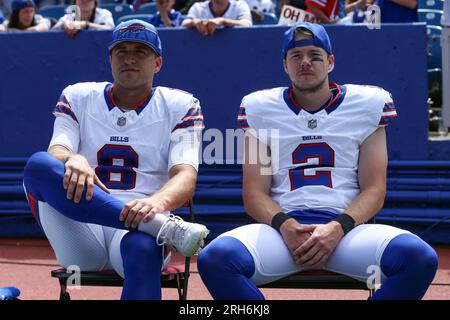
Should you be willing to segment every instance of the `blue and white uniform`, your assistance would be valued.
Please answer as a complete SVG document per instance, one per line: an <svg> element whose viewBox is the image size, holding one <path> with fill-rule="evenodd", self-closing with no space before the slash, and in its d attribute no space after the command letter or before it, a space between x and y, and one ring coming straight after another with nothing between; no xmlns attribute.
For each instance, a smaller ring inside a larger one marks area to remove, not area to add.
<svg viewBox="0 0 450 320"><path fill-rule="evenodd" d="M49 146L61 145L74 153L83 155L101 180L111 192L113 197L125 203L131 200L148 197L163 186L169 179L169 169L176 165L186 164L198 169L199 155L199 139L203 125L203 117L199 101L190 94L179 90L162 87L154 87L149 97L133 110L126 111L117 106L112 95L113 85L106 82L100 83L81 83L69 86L64 90L53 112L56 117L53 136ZM59 213L47 203L38 199L36 195L28 194L34 215L44 230L56 254L59 263L65 267L75 264L83 270L97 270L114 268L120 275L124 274L120 251L121 238L129 231L120 229L75 221Z"/></svg>
<svg viewBox="0 0 450 320"><path fill-rule="evenodd" d="M316 112L308 112L293 100L292 88L277 88L255 92L244 97L239 111L238 120L240 126L270 148L272 181L270 196L285 212L303 224L325 224L344 212L360 193L358 178L358 166L360 147L369 136L379 128L388 125L397 115L391 95L381 88L356 85L338 85L332 82L329 87L333 94L327 102ZM354 228L344 236L326 262L324 269L347 275L358 280L373 283L384 283L390 275L392 281L376 294L375 298L393 298L415 299L423 295L434 274L437 260L434 251L418 237L405 230L382 224L363 224ZM214 240L199 254L199 273L215 299L262 299L262 293L254 286L271 282L303 270L295 262L280 233L267 224L249 224L226 232ZM383 255L392 241L388 255ZM410 281L414 278L423 277L419 280ZM414 255L417 261L409 260ZM421 261L420 254L425 258ZM416 287L410 285L414 282Z"/></svg>

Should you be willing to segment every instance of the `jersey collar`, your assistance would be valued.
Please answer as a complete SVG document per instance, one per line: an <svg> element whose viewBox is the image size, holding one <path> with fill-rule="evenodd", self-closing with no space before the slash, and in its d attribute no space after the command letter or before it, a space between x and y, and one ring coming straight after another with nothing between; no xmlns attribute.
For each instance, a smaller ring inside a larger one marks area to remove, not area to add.
<svg viewBox="0 0 450 320"><path fill-rule="evenodd" d="M230 1L229 1L227 6L225 10L222 15L219 16L215 14L213 10L212 11L212 6L211 1L208 3L209 9L211 13L214 17L215 18L219 17L223 17L228 10L229 10L230 6Z"/></svg>
<svg viewBox="0 0 450 320"><path fill-rule="evenodd" d="M328 100L317 110L313 112L305 111L311 114L319 113L321 110L325 110L329 114L338 108L342 102L345 96L346 92L346 86L341 86L336 83L329 83L330 90L332 91L332 95L329 100ZM294 100L292 85L285 89L283 93L283 97L285 102L290 109L297 115L303 108Z"/></svg>
<svg viewBox="0 0 450 320"><path fill-rule="evenodd" d="M125 112L123 109L118 106L113 96L113 84L110 83L105 86L104 93L104 97L109 110L110 111L115 107L116 107L123 112ZM136 107L133 108L133 112L134 110L138 116L139 115L150 101L155 91L155 88L152 88L150 95L145 99L139 103Z"/></svg>

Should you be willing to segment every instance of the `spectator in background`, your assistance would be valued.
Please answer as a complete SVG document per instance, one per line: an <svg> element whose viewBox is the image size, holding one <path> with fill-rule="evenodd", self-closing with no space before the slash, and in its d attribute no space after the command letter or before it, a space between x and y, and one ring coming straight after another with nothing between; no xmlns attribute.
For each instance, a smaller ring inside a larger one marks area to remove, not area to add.
<svg viewBox="0 0 450 320"><path fill-rule="evenodd" d="M190 8L186 18L183 22L182 26L189 28L195 27L202 35L212 35L219 26L227 27L240 26L252 26L252 18L249 6L245 1L231 0L206 0L208 1L194 3L194 5Z"/></svg>
<svg viewBox="0 0 450 320"><path fill-rule="evenodd" d="M0 24L2 24L3 23L5 19L4 18L3 12L0 10Z"/></svg>
<svg viewBox="0 0 450 320"><path fill-rule="evenodd" d="M35 7L33 0L14 0L12 3L12 12L8 20L4 21L1 27L0 26L0 31L6 31L10 32L19 31L44 31L49 30L51 24L49 20L44 18L40 15L36 14Z"/></svg>
<svg viewBox="0 0 450 320"><path fill-rule="evenodd" d="M275 3L271 0L245 0L249 6L252 14L253 21L257 21L259 22L263 20L264 18L264 13L271 13L275 14L276 7Z"/></svg>
<svg viewBox="0 0 450 320"><path fill-rule="evenodd" d="M283 6L286 5L292 6L299 9L306 10L307 8L305 4L305 0L279 0L276 9L276 13L277 17L280 17Z"/></svg>
<svg viewBox="0 0 450 320"><path fill-rule="evenodd" d="M75 22L73 13L67 14L60 18L52 29L54 30L63 29L70 37L74 37L80 30L85 30L89 29L94 30L104 30L113 29L115 25L112 14L109 10L97 7L97 0L75 0L74 4L80 7L80 20Z"/></svg>
<svg viewBox="0 0 450 320"><path fill-rule="evenodd" d="M156 5L158 12L155 14L150 16L149 22L156 27L174 27L181 26L184 18L182 14L178 11L174 11L173 7L175 4L175 0L155 0Z"/></svg>
<svg viewBox="0 0 450 320"><path fill-rule="evenodd" d="M318 18L320 23L325 24L334 24L339 23L339 20L345 17L346 14L353 11L358 8L365 8L366 4L366 0L358 0L347 6L343 10L343 6L345 5L346 1L342 0L304 0L307 7L307 11L312 13Z"/></svg>
<svg viewBox="0 0 450 320"><path fill-rule="evenodd" d="M414 22L418 22L418 13L417 0L368 0L369 5L374 3L380 7L381 23L391 23Z"/></svg>

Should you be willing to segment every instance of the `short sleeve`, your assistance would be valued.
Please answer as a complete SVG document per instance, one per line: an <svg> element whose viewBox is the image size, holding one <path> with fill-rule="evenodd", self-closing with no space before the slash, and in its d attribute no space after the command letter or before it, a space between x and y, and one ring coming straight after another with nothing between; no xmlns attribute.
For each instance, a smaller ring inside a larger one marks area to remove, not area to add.
<svg viewBox="0 0 450 320"><path fill-rule="evenodd" d="M238 9L239 9L238 12L236 19L239 20L246 20L251 22L252 24L252 17L250 8L248 4L244 1L237 1Z"/></svg>
<svg viewBox="0 0 450 320"><path fill-rule="evenodd" d="M57 117L65 117L72 120L73 121L78 125L79 125L79 121L75 113L74 105L72 101L70 95L69 90L67 87L62 93L59 98L53 110L53 114Z"/></svg>
<svg viewBox="0 0 450 320"><path fill-rule="evenodd" d="M247 114L246 110L246 106L243 99L240 106L238 115L237 119L239 127L242 129L246 130L250 128L250 126L248 122Z"/></svg>
<svg viewBox="0 0 450 320"><path fill-rule="evenodd" d="M105 9L97 8L96 17L94 21L95 23L109 27L111 29L113 29L115 26L114 20L112 14L109 10Z"/></svg>
<svg viewBox="0 0 450 320"><path fill-rule="evenodd" d="M178 122L173 128L172 133L181 130L202 130L204 127L203 119L203 115L199 100L193 97L189 108L182 118Z"/></svg>
<svg viewBox="0 0 450 320"><path fill-rule="evenodd" d="M391 123L397 116L397 113L394 101L391 94L383 89L383 92L385 96L384 100L384 104L378 125L378 127L385 127Z"/></svg>
<svg viewBox="0 0 450 320"><path fill-rule="evenodd" d="M57 117L54 122L54 126L52 138L49 145L49 149L53 146L58 145L62 146L74 153L78 152L79 145L80 139L80 135L79 126L75 123L67 118L63 117Z"/></svg>
<svg viewBox="0 0 450 320"><path fill-rule="evenodd" d="M199 19L201 18L200 11L200 3L197 2L193 4L191 8L190 8L186 17L188 19L195 19L195 18Z"/></svg>
<svg viewBox="0 0 450 320"><path fill-rule="evenodd" d="M202 110L201 109L199 100L193 97L192 98L191 103L187 112L178 122L173 129L171 135L171 139L169 149L169 155L168 170L175 165L182 164L188 164L198 170L200 154L201 136L201 132L204 127Z"/></svg>

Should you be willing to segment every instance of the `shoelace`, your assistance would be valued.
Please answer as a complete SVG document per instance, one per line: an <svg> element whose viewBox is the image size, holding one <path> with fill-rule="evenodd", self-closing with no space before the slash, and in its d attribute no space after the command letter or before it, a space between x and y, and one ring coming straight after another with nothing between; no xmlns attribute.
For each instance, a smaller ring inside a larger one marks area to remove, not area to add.
<svg viewBox="0 0 450 320"><path fill-rule="evenodd" d="M184 234L187 229L187 227L183 219L170 213L169 219L164 222L157 235L156 239L157 245L161 246L165 243L176 247L182 243L183 238ZM172 228L169 227L171 222L173 224ZM168 231L165 230L168 229Z"/></svg>

